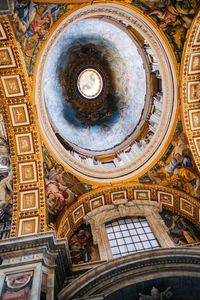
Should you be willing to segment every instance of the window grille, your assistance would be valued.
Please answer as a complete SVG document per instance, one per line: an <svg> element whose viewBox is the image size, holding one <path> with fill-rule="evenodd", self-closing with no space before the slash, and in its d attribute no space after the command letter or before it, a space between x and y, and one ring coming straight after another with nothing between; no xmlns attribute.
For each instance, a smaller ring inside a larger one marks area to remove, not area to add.
<svg viewBox="0 0 200 300"><path fill-rule="evenodd" d="M110 245L113 257L117 257L126 255L137 252L154 249L161 248L151 229L145 217L127 217L125 218L121 218L110 222L106 224L106 232L107 232Z"/></svg>

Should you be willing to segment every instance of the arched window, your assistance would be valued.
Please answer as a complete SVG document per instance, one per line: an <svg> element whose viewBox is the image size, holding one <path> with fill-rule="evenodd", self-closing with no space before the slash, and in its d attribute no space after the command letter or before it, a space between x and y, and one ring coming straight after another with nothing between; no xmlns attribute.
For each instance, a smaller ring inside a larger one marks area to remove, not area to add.
<svg viewBox="0 0 200 300"><path fill-rule="evenodd" d="M156 248L160 248L159 244L153 233L151 228L145 217L125 217L118 219L114 220L105 224L109 242L111 249L113 257L117 257L126 255L137 252L154 249Z"/></svg>

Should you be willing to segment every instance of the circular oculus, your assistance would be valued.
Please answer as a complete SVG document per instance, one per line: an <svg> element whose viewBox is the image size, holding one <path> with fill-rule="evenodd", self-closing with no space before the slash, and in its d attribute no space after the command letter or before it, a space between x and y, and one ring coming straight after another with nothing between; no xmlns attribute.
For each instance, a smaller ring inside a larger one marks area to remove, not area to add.
<svg viewBox="0 0 200 300"><path fill-rule="evenodd" d="M77 73L75 81L75 86L76 90L81 97L86 100L91 101L95 100L101 96L104 91L105 80L101 71L95 68L91 67L84 67Z"/></svg>

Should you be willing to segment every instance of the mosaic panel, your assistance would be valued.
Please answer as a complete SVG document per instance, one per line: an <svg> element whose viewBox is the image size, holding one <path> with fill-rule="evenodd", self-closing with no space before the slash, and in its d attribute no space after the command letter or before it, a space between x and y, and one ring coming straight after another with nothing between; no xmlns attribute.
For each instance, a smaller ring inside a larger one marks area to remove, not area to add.
<svg viewBox="0 0 200 300"><path fill-rule="evenodd" d="M200 109L196 109L194 110L190 110L189 113L191 128L193 130L195 130L200 129Z"/></svg>
<svg viewBox="0 0 200 300"><path fill-rule="evenodd" d="M84 209L83 205L81 205L75 209L72 214L73 216L74 223L77 223L82 217L83 219L83 217L85 213L84 214Z"/></svg>
<svg viewBox="0 0 200 300"><path fill-rule="evenodd" d="M7 36L2 24L0 24L0 41L6 40L7 38Z"/></svg>
<svg viewBox="0 0 200 300"><path fill-rule="evenodd" d="M174 201L173 196L172 194L160 191L158 191L158 201L162 203L167 205L172 206L174 205Z"/></svg>
<svg viewBox="0 0 200 300"><path fill-rule="evenodd" d="M200 73L200 54L194 53L192 55L191 53L189 68L189 74L193 74Z"/></svg>
<svg viewBox="0 0 200 300"><path fill-rule="evenodd" d="M111 194L111 199L113 203L117 203L118 201L127 200L127 196L126 189L125 191L121 191L113 192Z"/></svg>
<svg viewBox="0 0 200 300"><path fill-rule="evenodd" d="M199 228L195 226L189 221L185 218L175 213L164 210L163 212L162 210L161 216L163 219L167 228L167 232L172 240L175 246L198 243L200 242L200 232Z"/></svg>
<svg viewBox="0 0 200 300"><path fill-rule="evenodd" d="M93 242L90 225L87 225L83 224L76 230L71 238L70 237L69 244L69 248L72 261L73 264L83 263L87 263L91 261L100 260L98 248Z"/></svg>
<svg viewBox="0 0 200 300"><path fill-rule="evenodd" d="M196 102L200 100L200 83L199 81L196 81L192 82L188 82L188 103L191 103Z"/></svg>
<svg viewBox="0 0 200 300"><path fill-rule="evenodd" d="M200 27L199 25L194 41L194 45L200 45Z"/></svg>
<svg viewBox="0 0 200 300"><path fill-rule="evenodd" d="M70 227L69 220L67 217L66 219L62 226L63 226L63 230L65 233L66 236L70 230Z"/></svg>
<svg viewBox="0 0 200 300"><path fill-rule="evenodd" d="M150 200L150 190L134 190L134 199L137 200Z"/></svg>
<svg viewBox="0 0 200 300"><path fill-rule="evenodd" d="M180 210L181 210L186 213L192 216L193 216L194 204L193 206L190 202L183 198L180 198Z"/></svg>
<svg viewBox="0 0 200 300"><path fill-rule="evenodd" d="M197 150L198 155L200 156L200 137L195 137L197 138L194 138L195 145Z"/></svg>

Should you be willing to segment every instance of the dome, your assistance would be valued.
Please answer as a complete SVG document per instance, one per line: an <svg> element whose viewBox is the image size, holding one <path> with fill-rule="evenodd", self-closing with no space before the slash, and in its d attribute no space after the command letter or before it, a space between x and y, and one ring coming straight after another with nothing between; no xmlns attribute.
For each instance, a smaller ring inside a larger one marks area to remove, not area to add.
<svg viewBox="0 0 200 300"><path fill-rule="evenodd" d="M78 147L81 153L82 148L93 152L101 152L110 149L111 153L116 145L119 145L136 130L144 110L146 91L146 73L144 67L147 64L138 52L138 48L133 38L127 30L121 28L116 22L109 22L105 19L92 18L79 21L71 26L60 37L52 49L46 65L44 80L44 94L46 106L50 117L52 126L57 133L67 142Z"/></svg>
<svg viewBox="0 0 200 300"><path fill-rule="evenodd" d="M169 52L164 49L162 40L157 31L143 17L132 11L127 10L122 14L122 7L115 5L115 13L104 12L103 5L95 5L95 9L91 6L83 8L64 19L55 28L47 42L38 65L36 80L36 92L35 96L41 127L46 140L62 163L77 174L87 178L97 178L101 180L133 176L145 169L152 161L157 151L162 150L162 144L166 142L171 131L176 103L175 93L176 87L169 89L175 75ZM159 51L163 51L164 55L159 56ZM132 18L127 18L131 12ZM165 118L160 116L165 112Z"/></svg>

